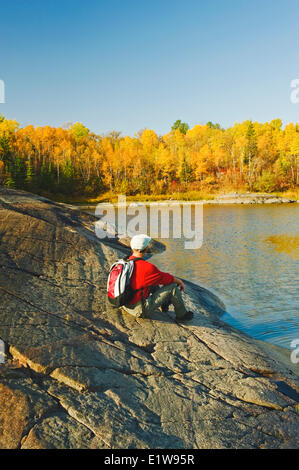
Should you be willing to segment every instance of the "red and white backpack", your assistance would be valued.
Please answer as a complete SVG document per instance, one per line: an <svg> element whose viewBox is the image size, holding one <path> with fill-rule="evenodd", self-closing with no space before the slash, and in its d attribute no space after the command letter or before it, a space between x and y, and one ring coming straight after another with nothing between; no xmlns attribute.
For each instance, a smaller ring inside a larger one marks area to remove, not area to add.
<svg viewBox="0 0 299 470"><path fill-rule="evenodd" d="M130 282L131 277L133 273L134 267L135 262L142 258L135 258L131 260L124 259L120 259L114 263L110 268L107 283L107 293L109 302L116 308L128 304L133 297L136 291L131 287Z"/></svg>

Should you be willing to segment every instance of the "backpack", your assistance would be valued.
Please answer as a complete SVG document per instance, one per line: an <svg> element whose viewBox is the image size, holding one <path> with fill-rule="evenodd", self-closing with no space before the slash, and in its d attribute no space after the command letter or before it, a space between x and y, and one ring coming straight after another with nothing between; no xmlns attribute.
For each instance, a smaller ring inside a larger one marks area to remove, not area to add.
<svg viewBox="0 0 299 470"><path fill-rule="evenodd" d="M120 259L111 265L109 273L107 283L107 293L109 302L116 308L128 304L129 302L137 291L132 288L130 284L130 280L133 273L134 267L135 262L142 258L136 258L132 260L124 259Z"/></svg>

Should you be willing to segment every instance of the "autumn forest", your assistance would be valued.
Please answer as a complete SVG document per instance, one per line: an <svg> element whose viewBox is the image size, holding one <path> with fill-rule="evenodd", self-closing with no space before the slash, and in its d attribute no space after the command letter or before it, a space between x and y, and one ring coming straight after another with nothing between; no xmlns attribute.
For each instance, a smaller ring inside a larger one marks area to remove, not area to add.
<svg viewBox="0 0 299 470"><path fill-rule="evenodd" d="M42 127L27 126L22 128L16 121L6 119L0 115L0 184L8 187L22 189L51 197L55 196L79 198L91 198L107 193L113 193L131 195L168 195L195 191L213 194L223 191L261 191L265 192L286 191L297 187L299 179L298 167L299 159L299 125L291 123L283 127L280 119L265 123L246 121L225 129L211 122L191 128L180 120L176 121L168 133L162 136L156 134L153 130L145 129L137 133L134 137L124 136L115 131L105 135L96 135L80 123L71 124L68 128Z"/></svg>

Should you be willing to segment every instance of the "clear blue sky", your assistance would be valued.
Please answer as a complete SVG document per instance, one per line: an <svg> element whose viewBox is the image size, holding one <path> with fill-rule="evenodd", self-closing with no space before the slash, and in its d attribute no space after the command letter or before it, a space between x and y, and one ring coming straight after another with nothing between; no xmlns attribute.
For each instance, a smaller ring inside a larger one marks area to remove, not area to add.
<svg viewBox="0 0 299 470"><path fill-rule="evenodd" d="M82 122L95 133L104 133L114 129L130 135L145 127L153 129L160 134L167 133L175 119L181 119L191 126L209 121L218 122L224 127L248 119L266 121L279 117L285 122L299 122L299 106L290 102L290 81L299 77L299 0L153 0L149 2L144 0L0 0L1 29L0 42L0 79L4 80L6 88L6 103L0 105L0 112L8 118L13 118L22 124L61 126L66 122Z"/></svg>

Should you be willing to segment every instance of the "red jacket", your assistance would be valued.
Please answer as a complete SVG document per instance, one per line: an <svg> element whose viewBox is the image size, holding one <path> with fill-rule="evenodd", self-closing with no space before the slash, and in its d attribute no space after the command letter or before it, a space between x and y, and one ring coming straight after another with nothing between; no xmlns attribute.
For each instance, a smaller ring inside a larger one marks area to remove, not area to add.
<svg viewBox="0 0 299 470"><path fill-rule="evenodd" d="M162 272L155 266L149 262L142 259L137 261L134 265L134 270L130 280L130 285L134 290L138 289L143 288L143 296L144 298L148 297L149 293L148 287L154 285L166 285L171 284L174 280L174 276L168 273ZM133 305L141 300L141 291L137 291L128 305ZM135 257L133 255L128 258L133 260Z"/></svg>

